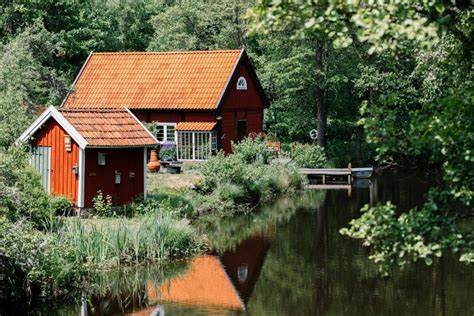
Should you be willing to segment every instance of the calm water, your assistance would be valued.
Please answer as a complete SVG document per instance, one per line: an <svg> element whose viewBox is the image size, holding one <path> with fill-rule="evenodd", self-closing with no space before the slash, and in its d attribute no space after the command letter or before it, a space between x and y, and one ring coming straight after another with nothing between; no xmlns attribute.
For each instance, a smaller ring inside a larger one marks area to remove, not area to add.
<svg viewBox="0 0 474 316"><path fill-rule="evenodd" d="M393 271L389 278L381 278L373 263L367 260L368 250L356 242L340 235L339 229L346 226L350 220L360 216L359 209L365 204L390 200L405 209L419 204L430 185L423 176L385 175L347 190L313 191L301 197L281 200L253 215L219 221L208 219L198 225L199 229L208 233L213 252L163 269L151 267L130 273L118 273L100 276L98 289L103 295L84 295L84 299L75 303L59 303L55 306L41 306L29 312L44 315L196 315L221 315L246 313L252 315L474 315L474 268L460 264L453 258L444 258L430 267L417 263L401 271ZM19 311L12 307L10 313L21 313Z"/></svg>

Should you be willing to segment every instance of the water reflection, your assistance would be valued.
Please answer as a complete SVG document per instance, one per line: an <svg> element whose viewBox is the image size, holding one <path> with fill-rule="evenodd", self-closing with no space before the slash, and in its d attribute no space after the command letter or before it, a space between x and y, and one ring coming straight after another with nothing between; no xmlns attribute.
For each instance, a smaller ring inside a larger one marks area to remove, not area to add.
<svg viewBox="0 0 474 316"><path fill-rule="evenodd" d="M135 272L131 274L102 276L101 294L85 300L82 306L70 304L68 309L49 309L42 315L77 315L79 310L85 315L210 315L247 313L253 315L474 315L472 287L474 283L474 268L458 263L456 258L448 256L434 262L431 268L421 263L412 264L402 271L394 270L389 278L382 278L373 263L366 258L371 253L358 242L339 235L339 230L360 215L360 208L365 204L373 204L390 200L405 210L421 203L431 183L422 175L399 175L382 176L352 187L350 193L346 190L311 191L304 195L281 201L248 216L220 219L207 218L196 227L207 235L213 251L190 261L157 271Z"/></svg>
<svg viewBox="0 0 474 316"><path fill-rule="evenodd" d="M270 243L262 235L256 235L242 242L231 251L225 252L221 255L210 255L200 256L192 260L188 271L183 275L166 283L162 284L159 288L149 287L149 298L154 297L162 304L169 303L178 303L190 307L206 308L211 307L225 310L229 309L244 311L259 275Z"/></svg>

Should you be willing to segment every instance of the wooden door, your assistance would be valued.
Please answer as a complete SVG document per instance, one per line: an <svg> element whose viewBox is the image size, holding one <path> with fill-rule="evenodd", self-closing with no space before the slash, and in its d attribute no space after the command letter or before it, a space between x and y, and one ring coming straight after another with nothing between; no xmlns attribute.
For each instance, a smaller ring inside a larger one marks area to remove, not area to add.
<svg viewBox="0 0 474 316"><path fill-rule="evenodd" d="M247 129L247 121L245 120L238 120L236 125L237 129L237 141L241 141L242 139L246 138L248 134Z"/></svg>
<svg viewBox="0 0 474 316"><path fill-rule="evenodd" d="M50 186L51 164L51 147L41 146L33 146L31 154L31 164L34 169L40 174L41 178L41 183L45 191L50 192Z"/></svg>

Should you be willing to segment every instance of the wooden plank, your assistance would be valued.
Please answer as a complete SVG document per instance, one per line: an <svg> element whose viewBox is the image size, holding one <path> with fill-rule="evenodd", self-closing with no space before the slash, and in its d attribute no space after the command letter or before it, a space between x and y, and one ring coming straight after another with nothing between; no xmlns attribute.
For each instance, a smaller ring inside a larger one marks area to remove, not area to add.
<svg viewBox="0 0 474 316"><path fill-rule="evenodd" d="M301 174L310 175L319 175L338 176L345 176L350 175L352 174L348 171L342 170L337 170L311 169L299 169L299 173Z"/></svg>
<svg viewBox="0 0 474 316"><path fill-rule="evenodd" d="M340 190L342 189L347 190L351 190L351 185L341 184L311 184L306 186L309 189L325 189L323 190L329 189L333 189Z"/></svg>

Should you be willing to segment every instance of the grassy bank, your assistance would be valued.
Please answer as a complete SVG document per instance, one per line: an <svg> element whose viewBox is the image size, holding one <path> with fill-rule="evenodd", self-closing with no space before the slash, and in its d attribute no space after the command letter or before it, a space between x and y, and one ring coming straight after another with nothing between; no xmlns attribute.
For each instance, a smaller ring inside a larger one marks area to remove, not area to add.
<svg viewBox="0 0 474 316"><path fill-rule="evenodd" d="M175 185L180 182L174 179L173 185L164 185L160 181L152 182L147 200L139 199L127 206L113 209L107 196L98 195L94 200L95 211L87 218L69 218L57 215L66 214L72 206L67 200L50 196L42 190L38 177L28 165L26 155L19 149L2 152L0 174L2 188L0 204L0 234L5 237L0 241L0 263L7 282L1 287L5 297L38 296L54 297L68 294L92 282L89 277L92 272L109 270L140 265L149 262L163 263L178 258L186 258L203 249L203 242L206 238L206 232L189 223L212 213L214 223L237 214L248 213L281 196L292 194L304 188L304 179L297 173L297 166L291 163L283 163L272 157L273 153L266 148L265 139L245 139L234 147L234 153L230 155L218 154L192 170L192 185ZM300 148L300 160L322 163L325 159L318 148Z"/></svg>

